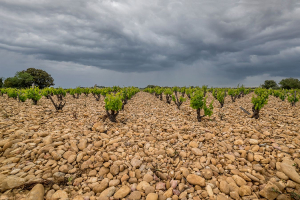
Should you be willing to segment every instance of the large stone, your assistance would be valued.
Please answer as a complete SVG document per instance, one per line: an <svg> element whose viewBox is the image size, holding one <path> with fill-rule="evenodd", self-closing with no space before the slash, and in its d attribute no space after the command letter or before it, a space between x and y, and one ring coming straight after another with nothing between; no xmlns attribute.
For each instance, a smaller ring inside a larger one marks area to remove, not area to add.
<svg viewBox="0 0 300 200"><path fill-rule="evenodd" d="M68 195L65 191L61 190L57 190L52 196L51 199L67 200L68 199Z"/></svg>
<svg viewBox="0 0 300 200"><path fill-rule="evenodd" d="M145 181L141 181L137 186L136 189L140 191L143 190L145 190L146 186L147 187L151 185L149 183Z"/></svg>
<svg viewBox="0 0 300 200"><path fill-rule="evenodd" d="M224 154L225 157L232 161L235 161L235 156L230 154Z"/></svg>
<svg viewBox="0 0 300 200"><path fill-rule="evenodd" d="M93 187L93 191L96 193L100 193L106 189L108 187L109 183L109 179L107 178L103 179L100 183L101 184L97 184L97 185Z"/></svg>
<svg viewBox="0 0 300 200"><path fill-rule="evenodd" d="M146 198L146 200L158 200L158 194L154 193L149 193Z"/></svg>
<svg viewBox="0 0 300 200"><path fill-rule="evenodd" d="M25 184L25 179L23 178L21 178L17 176L11 175L13 176L7 176L4 180L0 180L0 191L2 191L2 192L7 190L15 188Z"/></svg>
<svg viewBox="0 0 300 200"><path fill-rule="evenodd" d="M246 185L246 181L244 179L237 175L233 175L232 177L236 183L237 185L241 187L241 186Z"/></svg>
<svg viewBox="0 0 300 200"><path fill-rule="evenodd" d="M131 193L127 198L130 200L140 200L141 198L141 192L137 191L135 191Z"/></svg>
<svg viewBox="0 0 300 200"><path fill-rule="evenodd" d="M78 145L78 149L82 150L86 148L87 146L87 140L85 139L81 139Z"/></svg>
<svg viewBox="0 0 300 200"><path fill-rule="evenodd" d="M44 186L42 184L38 184L34 186L28 194L27 199L28 200L44 200Z"/></svg>
<svg viewBox="0 0 300 200"><path fill-rule="evenodd" d="M251 192L251 187L246 185L244 185L240 187L238 191L238 192L241 197L246 196L247 196L251 195L252 191Z"/></svg>
<svg viewBox="0 0 300 200"><path fill-rule="evenodd" d="M197 156L202 156L203 154L203 152L198 148L192 148L191 150L193 154L195 154Z"/></svg>
<svg viewBox="0 0 300 200"><path fill-rule="evenodd" d="M142 162L142 161L136 158L134 158L131 160L131 164L132 166L137 168L141 166Z"/></svg>
<svg viewBox="0 0 300 200"><path fill-rule="evenodd" d="M110 173L115 176L116 175L119 173L119 166L114 164L110 167Z"/></svg>
<svg viewBox="0 0 300 200"><path fill-rule="evenodd" d="M202 170L202 173L205 179L211 179L213 175L213 173L211 169L206 169Z"/></svg>
<svg viewBox="0 0 300 200"><path fill-rule="evenodd" d="M193 141L192 140L189 144L190 147L194 148L198 147L198 146L197 142Z"/></svg>
<svg viewBox="0 0 300 200"><path fill-rule="evenodd" d="M72 163L76 160L77 156L78 155L72 154L74 155L70 155L67 160L68 160L68 163Z"/></svg>
<svg viewBox="0 0 300 200"><path fill-rule="evenodd" d="M92 128L93 131L97 131L101 133L104 133L106 130L105 126L102 124L104 123L98 122L94 124Z"/></svg>
<svg viewBox="0 0 300 200"><path fill-rule="evenodd" d="M300 184L300 175L296 172L295 167L288 164L284 162L282 163L281 164L281 168L284 173L292 180Z"/></svg>
<svg viewBox="0 0 300 200"><path fill-rule="evenodd" d="M250 139L249 142L251 145L257 145L258 144L258 140L254 139Z"/></svg>
<svg viewBox="0 0 300 200"><path fill-rule="evenodd" d="M43 139L44 144L46 144L47 145L52 143L53 141L52 137L50 136L48 136Z"/></svg>
<svg viewBox="0 0 300 200"><path fill-rule="evenodd" d="M143 180L149 183L152 181L153 181L153 176L149 174L145 174L143 178Z"/></svg>
<svg viewBox="0 0 300 200"><path fill-rule="evenodd" d="M158 182L156 185L156 190L165 190L166 188L166 184L162 182Z"/></svg>
<svg viewBox="0 0 300 200"><path fill-rule="evenodd" d="M285 173L278 171L277 170L276 174L279 178L285 180L289 180L289 178Z"/></svg>
<svg viewBox="0 0 300 200"><path fill-rule="evenodd" d="M127 185L123 186L114 194L114 198L117 199L121 199L125 197L130 193L131 189L127 186L125 186Z"/></svg>
<svg viewBox="0 0 300 200"><path fill-rule="evenodd" d="M206 185L205 183L205 179L197 175L193 174L189 174L187 177L187 181L191 184L195 185L199 185L204 187Z"/></svg>
<svg viewBox="0 0 300 200"><path fill-rule="evenodd" d="M166 198L170 198L173 194L173 190L174 189L170 188L163 194Z"/></svg>
<svg viewBox="0 0 300 200"><path fill-rule="evenodd" d="M223 194L218 194L216 200L228 200L231 199L227 196Z"/></svg>
<svg viewBox="0 0 300 200"><path fill-rule="evenodd" d="M262 196L269 200L273 200L277 198L277 197L280 193L280 191L278 187L274 184L272 182L268 182L268 184L258 193Z"/></svg>
<svg viewBox="0 0 300 200"><path fill-rule="evenodd" d="M109 185L110 187L119 185L120 184L120 180L118 179L114 179L116 180L111 180L109 183Z"/></svg>
<svg viewBox="0 0 300 200"><path fill-rule="evenodd" d="M116 188L114 186L112 187L110 187L104 190L100 195L100 197L109 197L113 196L114 192L115 194Z"/></svg>
<svg viewBox="0 0 300 200"><path fill-rule="evenodd" d="M229 194L230 190L228 183L225 181L221 181L220 184L220 191L226 194Z"/></svg>

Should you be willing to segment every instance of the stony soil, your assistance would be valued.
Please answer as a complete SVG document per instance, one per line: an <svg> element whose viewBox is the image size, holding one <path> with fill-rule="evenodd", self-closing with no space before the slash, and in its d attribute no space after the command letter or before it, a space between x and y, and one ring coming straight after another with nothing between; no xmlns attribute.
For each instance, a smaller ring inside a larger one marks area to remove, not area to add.
<svg viewBox="0 0 300 200"><path fill-rule="evenodd" d="M30 100L20 103L6 96L0 97L0 199L54 199L100 200L111 199L144 199L148 200L165 199L216 199L220 200L227 199L300 199L300 178L299 174L300 158L300 113L299 104L294 107L273 97L269 97L269 103L261 111L261 116L259 120L252 119L239 108L239 105L251 112L251 94L239 99L233 104L228 96L224 106L221 110L218 101L214 101L214 114L210 118L206 117L201 123L196 121L196 111L189 107L189 100L182 105L179 111L173 103L170 105L148 93L140 92L131 99L117 118L118 123L110 123L107 118L103 123L104 111L103 96L98 103L91 94L88 98L83 95L78 100L70 96L66 97L67 103L62 112L56 112L49 99L42 98L36 106L32 105ZM208 93L210 102L212 96Z"/></svg>

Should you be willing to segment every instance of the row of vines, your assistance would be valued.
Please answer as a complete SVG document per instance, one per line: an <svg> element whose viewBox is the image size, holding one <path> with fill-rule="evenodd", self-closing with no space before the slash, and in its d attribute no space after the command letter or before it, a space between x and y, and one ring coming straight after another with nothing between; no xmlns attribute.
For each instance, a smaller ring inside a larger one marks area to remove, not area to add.
<svg viewBox="0 0 300 200"><path fill-rule="evenodd" d="M74 99L78 99L83 93L87 97L90 93L94 96L96 101L100 101L102 95L104 97L105 107L106 112L107 116L112 122L116 122L116 118L120 111L124 109L124 107L127 103L136 93L140 91L137 87L125 87L123 88L116 86L113 87L101 88L82 88L78 87L74 89L52 88L48 88L40 89L37 87L25 89L5 88L0 88L0 94L2 97L5 93L9 98L15 99L20 102L24 102L28 99L32 100L33 105L37 105L38 102L43 96L50 100L57 111L61 111L66 104L66 99L65 101L66 94L70 94Z"/></svg>
<svg viewBox="0 0 300 200"><path fill-rule="evenodd" d="M200 122L204 116L211 116L213 113L213 99L207 106L207 92L211 93L215 100L219 101L221 109L225 103L225 97L230 96L232 102L234 102L238 99L241 98L250 93L254 93L251 100L252 104L252 113L251 117L257 119L259 118L259 112L268 102L269 95L273 95L273 96L282 100L283 102L287 98L288 102L290 102L292 106L295 106L296 102L298 102L300 97L300 90L282 90L264 89L260 88L252 89L246 88L243 86L235 88L208 88L206 85L201 87L188 87L190 88L182 87L171 87L173 88L166 87L162 87L146 88L144 91L154 95L158 98L163 101L163 94L165 95L166 103L170 104L172 100L179 110L183 102L188 98L190 99L190 107L196 110L197 116L197 120ZM241 107L240 108L249 115L250 113ZM205 111L203 115L201 115L201 110Z"/></svg>
<svg viewBox="0 0 300 200"><path fill-rule="evenodd" d="M207 104L207 93L211 93L215 100L219 102L221 109L224 105L226 96L230 96L232 103L239 99L250 93L253 93L251 101L252 103L252 118L258 119L260 110L268 103L269 94L283 101L288 100L293 107L300 99L299 90L278 90L257 88L255 89L247 89L243 86L235 88L209 88L205 86L200 87L188 87L190 88L182 87L157 87L144 89L144 91L154 95L162 101L163 101L163 93L165 97L166 103L171 104L172 100L179 110L181 105L188 99L190 99L190 107L196 110L197 115L197 119L200 123L203 117L213 115L213 100ZM110 121L115 122L119 111L123 110L129 99L138 92L141 91L135 87L126 87L122 88L117 86L112 87L99 88L82 88L78 87L74 89L52 88L48 88L40 89L37 87L25 89L5 88L0 88L0 94L2 97L5 93L10 98L14 98L20 102L24 102L28 99L31 99L34 105L44 96L51 101L56 110L62 110L66 103L64 97L69 93L74 99L78 99L83 94L86 96L92 94L96 101L100 101L102 95L104 98L106 114ZM241 107L242 110L248 114L250 113ZM203 109L203 115L200 114ZM55 95L57 100L54 99Z"/></svg>

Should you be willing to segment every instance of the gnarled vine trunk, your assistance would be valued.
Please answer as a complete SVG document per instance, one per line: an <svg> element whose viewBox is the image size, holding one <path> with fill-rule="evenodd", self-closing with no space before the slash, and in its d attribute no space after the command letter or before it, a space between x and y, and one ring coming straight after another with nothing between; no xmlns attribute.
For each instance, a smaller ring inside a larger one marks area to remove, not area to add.
<svg viewBox="0 0 300 200"><path fill-rule="evenodd" d="M255 109L254 105L252 108L253 113L251 117L252 118L258 119L259 117L259 110L257 109Z"/></svg>
<svg viewBox="0 0 300 200"><path fill-rule="evenodd" d="M117 112L113 111L112 109L110 113L107 109L106 111L107 115L111 122L116 122L116 118L119 112L118 110Z"/></svg>

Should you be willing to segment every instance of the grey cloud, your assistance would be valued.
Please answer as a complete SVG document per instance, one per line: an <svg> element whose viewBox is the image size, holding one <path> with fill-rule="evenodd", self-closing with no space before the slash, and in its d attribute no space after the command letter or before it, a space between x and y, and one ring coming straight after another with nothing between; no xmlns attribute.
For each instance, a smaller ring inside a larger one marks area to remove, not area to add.
<svg viewBox="0 0 300 200"><path fill-rule="evenodd" d="M222 77L227 80L235 78L239 81L251 76L266 74L273 76L300 76L299 58L300 48L300 4L293 0L249 0L207 1L179 0L175 1L167 0L148 1L144 0L125 0L121 1L105 0L80 0L76 1L46 0L42 1L38 0L1 0L0 5L0 49L17 53L27 56L31 56L40 61L52 61L56 64L68 62L84 66L92 66L100 69L131 73L163 72L168 75L172 71L184 70L191 71L184 76L192 76L193 70L206 68L205 73Z"/></svg>

